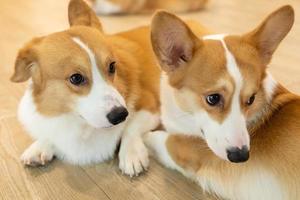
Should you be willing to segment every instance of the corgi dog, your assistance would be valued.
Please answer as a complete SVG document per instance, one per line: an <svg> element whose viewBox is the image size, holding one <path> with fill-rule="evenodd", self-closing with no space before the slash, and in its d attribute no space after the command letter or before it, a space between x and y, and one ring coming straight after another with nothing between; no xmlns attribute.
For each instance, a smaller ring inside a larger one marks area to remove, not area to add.
<svg viewBox="0 0 300 200"><path fill-rule="evenodd" d="M102 162L113 157L118 145L121 139L119 155L119 166L122 171L130 176L140 174L148 165L148 153L142 139L143 134L155 128L159 123L159 84L160 70L154 61L154 55L151 51L150 39L145 28L141 28L113 35L108 35L103 32L102 26L93 10L82 0L71 0L69 4L69 17L70 29L41 37L35 38L26 44L19 52L15 64L15 70L11 80L15 82L23 82L29 79L29 85L19 105L18 116L22 124L35 141L20 157L25 165L43 165L52 160L54 156L67 162L80 165Z"/></svg>
<svg viewBox="0 0 300 200"><path fill-rule="evenodd" d="M199 10L203 8L206 4L208 0L90 0L90 2L97 14L109 15L112 14L126 14L145 13L149 13L154 11L157 9L162 9L167 10L173 12L186 12Z"/></svg>
<svg viewBox="0 0 300 200"><path fill-rule="evenodd" d="M179 171L199 183L204 190L222 199L243 200L296 200L300 198L300 97L290 92L280 84L273 79L267 68L276 49L292 27L294 20L294 12L292 6L284 6L269 15L257 28L243 35L212 34L210 31L196 27L191 27L172 14L161 11L154 16L151 27L151 38L154 51L163 71L161 78L161 119L166 131L151 132L145 136L146 146L151 148L156 157L166 166Z"/></svg>

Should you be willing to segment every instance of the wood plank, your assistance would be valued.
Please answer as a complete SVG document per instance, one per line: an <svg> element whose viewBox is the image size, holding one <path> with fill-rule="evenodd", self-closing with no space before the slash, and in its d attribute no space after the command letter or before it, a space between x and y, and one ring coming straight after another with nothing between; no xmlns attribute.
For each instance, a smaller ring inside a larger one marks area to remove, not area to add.
<svg viewBox="0 0 300 200"><path fill-rule="evenodd" d="M149 170L145 173L138 177L131 178L126 176L123 176L117 166L118 162L115 160L107 164L102 164L95 167L86 167L84 168L86 171L99 187L101 187L111 199L119 200L126 199L130 200L139 199L143 199L147 200L156 199L166 200L171 199L184 199L188 200L197 199L206 199L200 187L194 183L188 180L177 172L171 170L167 170L160 165L155 161L151 159L151 164Z"/></svg>
<svg viewBox="0 0 300 200"><path fill-rule="evenodd" d="M20 163L19 156L23 150L32 142L24 133L14 116L9 118L5 118L0 121L0 178L0 195L1 199L79 199L97 199L110 200L107 196L89 177L81 167L68 165L57 160L45 167L31 168L33 167L25 167Z"/></svg>

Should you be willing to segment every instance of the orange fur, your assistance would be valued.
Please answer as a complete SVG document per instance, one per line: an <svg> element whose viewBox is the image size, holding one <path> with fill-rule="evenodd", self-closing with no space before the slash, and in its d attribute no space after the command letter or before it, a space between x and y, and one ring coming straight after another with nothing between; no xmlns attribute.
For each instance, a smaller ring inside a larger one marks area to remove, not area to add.
<svg viewBox="0 0 300 200"><path fill-rule="evenodd" d="M248 180L250 185L251 176L259 176L266 172L279 180L281 188L288 199L299 199L300 191L300 182L298 178L300 174L300 152L299 148L300 142L300 97L291 93L278 83L275 88L272 99L268 99L267 91L263 87L263 81L266 77L266 67L269 63L274 52L281 41L290 30L294 20L294 12L290 6L284 6L271 14L254 30L242 36L225 36L224 41L235 59L240 72L244 81L239 96L241 110L247 121L247 126L251 139L250 160L241 164L232 163L221 159L214 154L201 137L187 136L179 132L169 135L166 141L166 148L173 161L186 172L192 173L195 179L208 180L212 186L215 182L218 187L228 191L242 184L241 179L246 186ZM177 106L185 112L194 114L205 111L214 119L220 123L226 119L235 86L227 71L224 56L224 48L219 40L201 39L205 34L195 34L180 20L176 16L163 12L158 12L154 18L152 24L152 38L153 48L162 68L166 73L170 85L174 90ZM208 94L220 93L224 98L224 103L219 106L211 107L206 104L204 97ZM246 105L247 100L255 93L256 98L252 106ZM213 190L209 192L222 196L219 192ZM247 189L251 193L251 185ZM196 29L193 25L191 29Z"/></svg>
<svg viewBox="0 0 300 200"><path fill-rule="evenodd" d="M76 11L72 11L69 17L72 28L62 32L51 34L42 38L36 38L22 48L19 53L16 61L15 72L11 79L12 81L19 82L24 81L32 77L34 97L38 110L43 114L52 116L67 112L72 108L72 103L78 95L88 95L92 83L88 83L79 88L74 86L67 81L69 76L79 70L89 80L91 80L91 70L87 54L70 39L73 37L78 37L86 43L95 53L97 61L106 80L116 87L126 100L128 105L137 110L145 109L154 113L158 112L159 106L158 94L160 69L155 64L148 34L149 28L138 28L125 33L121 33L113 35L107 35L102 32L102 28L95 14L81 7ZM115 61L117 70L114 77L110 77L107 72L107 67L111 61ZM85 16L90 15L90 22ZM77 9L76 5L71 9ZM73 15L75 12L77 16Z"/></svg>

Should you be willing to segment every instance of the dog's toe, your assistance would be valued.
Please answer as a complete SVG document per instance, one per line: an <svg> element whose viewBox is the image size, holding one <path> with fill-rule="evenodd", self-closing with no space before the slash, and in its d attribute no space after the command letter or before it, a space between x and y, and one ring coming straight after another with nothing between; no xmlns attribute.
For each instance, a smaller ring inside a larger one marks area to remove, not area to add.
<svg viewBox="0 0 300 200"><path fill-rule="evenodd" d="M25 150L21 157L21 161L24 165L36 167L35 166L45 165L52 160L54 155L52 150L51 149L42 147L34 142L30 147Z"/></svg>
<svg viewBox="0 0 300 200"><path fill-rule="evenodd" d="M141 140L139 141L135 141L121 148L119 156L119 166L123 173L124 173L132 177L133 175L137 176L146 169L148 168L149 163L148 152L145 146Z"/></svg>

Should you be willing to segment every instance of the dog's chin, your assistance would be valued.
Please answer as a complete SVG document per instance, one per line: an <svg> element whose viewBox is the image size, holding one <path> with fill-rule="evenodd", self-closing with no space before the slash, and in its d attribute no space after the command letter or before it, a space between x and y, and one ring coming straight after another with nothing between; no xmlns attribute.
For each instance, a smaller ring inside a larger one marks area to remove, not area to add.
<svg viewBox="0 0 300 200"><path fill-rule="evenodd" d="M213 148L208 145L210 149L215 155L216 156L221 159L227 161L229 161L227 157L227 154L225 150L223 152L221 148L217 149Z"/></svg>

